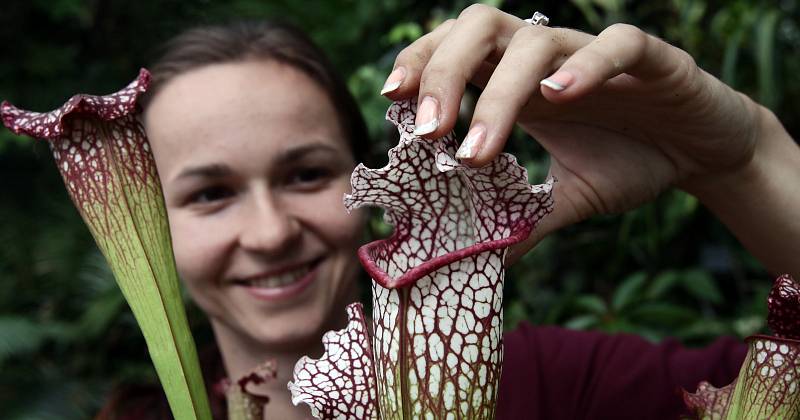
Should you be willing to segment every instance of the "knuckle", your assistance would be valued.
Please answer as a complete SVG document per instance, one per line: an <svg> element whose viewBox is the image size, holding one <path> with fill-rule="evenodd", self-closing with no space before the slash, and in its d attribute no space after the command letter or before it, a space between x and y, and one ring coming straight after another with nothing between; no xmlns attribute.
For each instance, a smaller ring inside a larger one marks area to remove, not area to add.
<svg viewBox="0 0 800 420"><path fill-rule="evenodd" d="M456 19L450 18L441 23L429 33L425 36L432 36L432 34L445 34L449 32L456 23Z"/></svg>
<svg viewBox="0 0 800 420"><path fill-rule="evenodd" d="M552 41L560 47L565 46L568 42L569 37L576 31L566 28L562 28L550 28L548 32L551 36Z"/></svg>
<svg viewBox="0 0 800 420"><path fill-rule="evenodd" d="M441 86L445 84L444 82L449 81L453 79L452 71L445 67L435 64L429 64L422 72L420 85L422 90L427 91L432 86Z"/></svg>
<svg viewBox="0 0 800 420"><path fill-rule="evenodd" d="M697 65L695 59L687 52L681 49L674 47L677 52L677 69L675 72L675 77L693 90L699 87L701 71Z"/></svg>
<svg viewBox="0 0 800 420"><path fill-rule="evenodd" d="M615 23L604 30L602 34L613 35L615 39L625 40L627 42L631 43L634 47L643 48L648 41L649 35L634 25L622 23Z"/></svg>
<svg viewBox="0 0 800 420"><path fill-rule="evenodd" d="M699 69L693 56L684 50L674 47L677 50L680 63L687 71L699 70Z"/></svg>
<svg viewBox="0 0 800 420"><path fill-rule="evenodd" d="M541 52L549 53L559 48L560 44L560 38L554 34L550 34L550 31L542 27L531 25L527 25L516 30L509 41L509 49L523 48Z"/></svg>
<svg viewBox="0 0 800 420"><path fill-rule="evenodd" d="M447 19L438 26L437 29L449 30L455 24L456 20L457 19L452 18L448 18L450 19Z"/></svg>
<svg viewBox="0 0 800 420"><path fill-rule="evenodd" d="M430 51L432 47L430 39L424 37L419 39L415 42L402 50L396 55L395 65L403 64L417 67L423 65L429 59L431 54Z"/></svg>
<svg viewBox="0 0 800 420"><path fill-rule="evenodd" d="M631 35L636 36L637 33L644 33L639 28L633 25L625 23L614 23L606 28L603 32L609 32L613 33L617 35Z"/></svg>
<svg viewBox="0 0 800 420"><path fill-rule="evenodd" d="M616 23L607 28L595 39L594 44L599 48L607 48L605 47L598 47L602 44L609 43L616 45L615 50L626 51L628 53L623 54L628 62L624 63L617 58L609 58L612 63L613 67L617 68L639 62L644 57L651 40L651 36L637 27L633 25L621 23Z"/></svg>
<svg viewBox="0 0 800 420"><path fill-rule="evenodd" d="M402 64L408 64L414 61L411 57L415 57L419 54L413 50L411 46L408 47L404 48L401 52L397 54L395 61L395 66Z"/></svg>
<svg viewBox="0 0 800 420"><path fill-rule="evenodd" d="M619 69L625 64L618 59L612 58L606 53L600 51L594 48L582 50L579 54L576 55L577 60L574 64L583 67L586 72L590 74L600 74L598 71L602 73Z"/></svg>
<svg viewBox="0 0 800 420"><path fill-rule="evenodd" d="M481 18L486 16L490 13L491 9L490 7L480 3L475 3L465 8L459 15L459 19L463 18L467 19L479 17Z"/></svg>

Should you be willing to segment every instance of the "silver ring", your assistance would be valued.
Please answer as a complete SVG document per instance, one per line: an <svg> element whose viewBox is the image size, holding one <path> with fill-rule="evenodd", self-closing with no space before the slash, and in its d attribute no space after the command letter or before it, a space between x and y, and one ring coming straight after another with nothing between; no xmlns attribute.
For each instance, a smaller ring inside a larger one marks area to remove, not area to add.
<svg viewBox="0 0 800 420"><path fill-rule="evenodd" d="M531 18L523 20L526 22L533 25L538 25L547 26L549 23L549 18L545 15L537 11L536 11Z"/></svg>

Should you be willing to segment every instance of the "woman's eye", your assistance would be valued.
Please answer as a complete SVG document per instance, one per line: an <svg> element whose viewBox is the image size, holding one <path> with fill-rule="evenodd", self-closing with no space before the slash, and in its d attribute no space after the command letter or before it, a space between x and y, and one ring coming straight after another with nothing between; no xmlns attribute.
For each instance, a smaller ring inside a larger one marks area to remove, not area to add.
<svg viewBox="0 0 800 420"><path fill-rule="evenodd" d="M290 176L290 183L303 185L308 184L315 184L323 181L329 178L331 174L331 171L325 168L304 168L296 171Z"/></svg>
<svg viewBox="0 0 800 420"><path fill-rule="evenodd" d="M190 196L189 202L193 204L206 204L216 202L231 197L234 193L234 191L227 187L219 186L214 186L201 189Z"/></svg>

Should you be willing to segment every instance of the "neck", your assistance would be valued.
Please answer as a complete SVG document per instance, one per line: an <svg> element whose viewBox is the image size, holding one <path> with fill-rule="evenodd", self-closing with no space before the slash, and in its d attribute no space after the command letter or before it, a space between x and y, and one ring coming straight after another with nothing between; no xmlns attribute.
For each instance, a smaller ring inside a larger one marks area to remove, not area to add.
<svg viewBox="0 0 800 420"><path fill-rule="evenodd" d="M291 395L287 388L288 382L292 380L294 365L303 356L319 358L324 350L318 335L313 340L290 347L269 346L256 342L250 338L242 335L216 320L211 321L226 373L233 382L250 373L259 365L268 360L273 360L277 368L277 374L275 379L262 384L248 386L247 390L254 393L268 396L270 400L264 409L265 418L296 419L311 419L309 408L304 404L295 407L291 402Z"/></svg>

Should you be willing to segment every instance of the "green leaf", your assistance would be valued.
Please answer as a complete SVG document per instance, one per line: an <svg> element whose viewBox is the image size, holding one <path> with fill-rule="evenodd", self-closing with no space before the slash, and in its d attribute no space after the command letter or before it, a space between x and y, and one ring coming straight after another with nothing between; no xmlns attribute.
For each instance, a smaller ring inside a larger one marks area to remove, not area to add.
<svg viewBox="0 0 800 420"><path fill-rule="evenodd" d="M103 333L125 306L125 300L118 290L113 290L99 297L90 303L86 310L78 322L78 332L85 338L93 338Z"/></svg>
<svg viewBox="0 0 800 420"><path fill-rule="evenodd" d="M646 299L657 299L666 295L670 290L681 282L679 274L673 270L670 270L659 273L650 284L645 293Z"/></svg>
<svg viewBox="0 0 800 420"><path fill-rule="evenodd" d="M415 22L405 22L397 24L393 27L386 36L386 39L389 44L398 44L408 42L413 42L422 36L424 32L421 26Z"/></svg>
<svg viewBox="0 0 800 420"><path fill-rule="evenodd" d="M644 326L635 324L624 318L616 318L602 325L602 330L611 333L627 333L641 335L645 336L649 339L658 335Z"/></svg>
<svg viewBox="0 0 800 420"><path fill-rule="evenodd" d="M689 340L709 341L712 339L721 335L730 334L730 330L725 323L719 320L700 318L684 327L677 330L674 335L678 338L684 341Z"/></svg>
<svg viewBox="0 0 800 420"><path fill-rule="evenodd" d="M0 153L2 153L4 149L9 145L15 143L21 144L26 143L31 141L30 138L15 135L12 133L4 130L0 130Z"/></svg>
<svg viewBox="0 0 800 420"><path fill-rule="evenodd" d="M525 306L522 302L517 300L518 301L512 301L505 310L503 319L504 325L504 331L513 330L518 325L520 321L529 319L530 317L526 310Z"/></svg>
<svg viewBox="0 0 800 420"><path fill-rule="evenodd" d="M598 315L603 315L607 313L608 309L605 301L598 296L594 295L579 295L573 302L576 308L583 312L587 312L592 313Z"/></svg>
<svg viewBox="0 0 800 420"><path fill-rule="evenodd" d="M733 328L738 336L744 338L758 333L766 326L765 317L761 315L752 315L736 319L733 323Z"/></svg>
<svg viewBox="0 0 800 420"><path fill-rule="evenodd" d="M724 51L722 68L721 73L721 80L727 84L732 86L736 86L736 75L738 60L744 33L744 27L740 27L727 39Z"/></svg>
<svg viewBox="0 0 800 420"><path fill-rule="evenodd" d="M15 316L0 317L0 366L10 357L35 351L42 344L47 336L38 324L27 318Z"/></svg>
<svg viewBox="0 0 800 420"><path fill-rule="evenodd" d="M612 309L616 312L620 312L626 308L639 298L641 298L640 294L647 279L646 273L640 271L633 274L626 278L620 286L616 290L612 298Z"/></svg>
<svg viewBox="0 0 800 420"><path fill-rule="evenodd" d="M600 29L602 25L602 20L598 13L595 10L592 4L592 0L571 0L571 2L580 11L584 18L588 23L591 28Z"/></svg>
<svg viewBox="0 0 800 420"><path fill-rule="evenodd" d="M637 322L652 323L663 325L680 325L690 322L698 317L698 314L693 310L675 304L662 302L648 302L638 306L629 312L628 318Z"/></svg>
<svg viewBox="0 0 800 420"><path fill-rule="evenodd" d="M715 303L722 303L722 296L714 280L708 272L698 269L693 269L683 272L682 281L684 288L693 296L698 299Z"/></svg>
<svg viewBox="0 0 800 420"><path fill-rule="evenodd" d="M777 78L775 68L775 42L777 25L780 16L778 10L770 10L763 15L757 22L755 26L755 45L757 61L759 92L759 102L768 108L772 109L776 109L778 102L779 94L779 90L776 83Z"/></svg>
<svg viewBox="0 0 800 420"><path fill-rule="evenodd" d="M585 330L597 326L599 323L600 318L596 315L591 314L589 315L584 315L575 317L565 322L563 326L570 329L579 330Z"/></svg>

